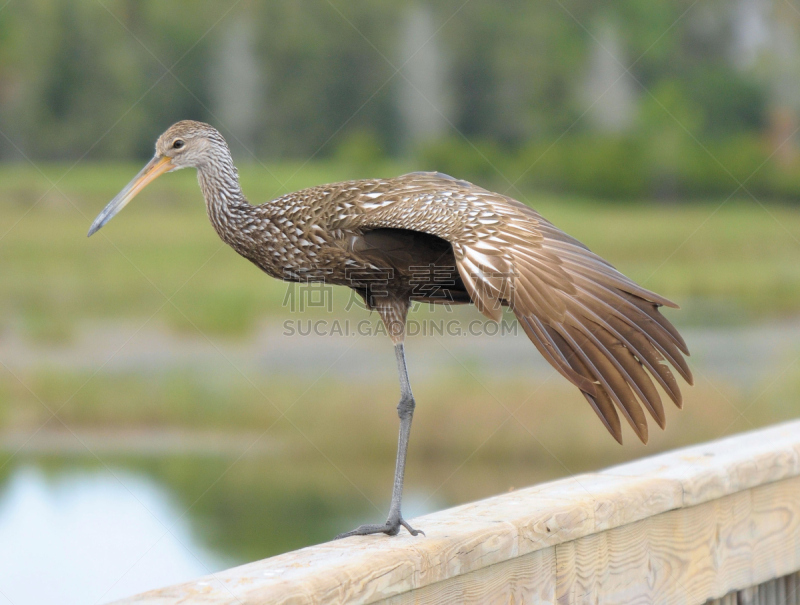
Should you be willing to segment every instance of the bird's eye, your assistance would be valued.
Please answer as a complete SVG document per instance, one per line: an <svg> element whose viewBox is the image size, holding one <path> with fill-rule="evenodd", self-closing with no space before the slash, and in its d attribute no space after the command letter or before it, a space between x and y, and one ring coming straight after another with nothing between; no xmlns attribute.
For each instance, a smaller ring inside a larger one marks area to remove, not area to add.
<svg viewBox="0 0 800 605"><path fill-rule="evenodd" d="M172 148L176 149L180 149L184 147L185 144L183 140L178 139L176 140L175 140L172 146Z"/></svg>

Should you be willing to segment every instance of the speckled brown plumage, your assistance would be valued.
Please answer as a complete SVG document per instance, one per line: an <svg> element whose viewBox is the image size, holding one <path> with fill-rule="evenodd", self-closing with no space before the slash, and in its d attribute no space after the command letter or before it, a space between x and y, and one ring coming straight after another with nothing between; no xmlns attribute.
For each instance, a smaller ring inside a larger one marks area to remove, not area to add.
<svg viewBox="0 0 800 605"><path fill-rule="evenodd" d="M614 438L622 440L618 409L642 441L647 441L647 424L640 402L663 428L666 416L654 380L680 408L681 394L667 361L691 384L692 376L683 356L689 352L679 333L658 311L659 305L676 306L668 300L635 284L598 256L517 200L439 173L413 173L389 179L369 179L322 185L291 193L261 205L251 205L243 195L232 159L222 136L209 125L185 120L169 128L157 142L157 154L173 157L174 167L196 166L209 217L221 239L274 278L299 281L323 279L328 283L353 287L381 314L397 343L403 339L402 328L411 300L460 303L471 302L486 316L498 320L503 306L510 306L531 341L556 370L581 390ZM457 267L455 282L448 288L449 299L430 299L414 293L426 291L414 267ZM384 296L368 296L369 280L359 280L366 270L385 275L387 268L392 273ZM170 147L179 138L187 143L182 151Z"/></svg>
<svg viewBox="0 0 800 605"><path fill-rule="evenodd" d="M533 344L561 375L579 388L614 438L622 442L619 411L644 443L648 436L644 407L662 428L666 421L657 383L679 408L682 396L669 364L691 385L692 377L684 357L689 351L676 329L659 312L660 305L676 306L668 300L635 284L575 239L562 232L529 207L508 197L439 173L413 173L389 179L359 180L311 187L254 207L243 196L228 147L220 134L208 124L186 121L175 124L158 139L154 161L99 215L89 234L100 228L150 180L162 172L195 166L211 223L225 243L273 277L293 281L321 280L355 289L381 315L395 343L402 343L407 311L412 300L474 304L485 316L498 321L504 306L510 307ZM451 268L447 299L430 297L436 272L444 273ZM371 276L383 276L383 288L375 292ZM402 384L405 364L400 344L398 358ZM433 267L429 277L420 278L419 267Z"/></svg>

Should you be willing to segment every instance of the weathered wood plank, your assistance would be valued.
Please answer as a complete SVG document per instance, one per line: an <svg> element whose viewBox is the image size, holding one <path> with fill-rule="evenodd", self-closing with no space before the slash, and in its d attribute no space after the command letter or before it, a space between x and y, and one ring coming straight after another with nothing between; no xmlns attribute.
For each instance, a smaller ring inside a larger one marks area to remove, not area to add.
<svg viewBox="0 0 800 605"><path fill-rule="evenodd" d="M690 506L765 483L800 475L800 422L793 421L707 443L668 452L604 470L604 475L635 476L654 478L660 477L680 481L684 491L683 506Z"/></svg>
<svg viewBox="0 0 800 605"><path fill-rule="evenodd" d="M673 480L595 475L582 475L438 512L415 520L426 530L426 538L415 538L405 534L392 538L380 535L348 539L304 549L225 571L196 581L141 595L127 602L168 603L187 597L198 603L227 603L234 596L245 604L254 595L269 594L272 602L369 603L508 560L553 545L680 506L682 494L680 485Z"/></svg>
<svg viewBox="0 0 800 605"><path fill-rule="evenodd" d="M756 585L800 569L800 477L756 487L693 507L670 511L635 523L555 546L558 564L557 593L558 603L702 603L711 598L720 598L733 590ZM760 591L770 599L777 585L769 584Z"/></svg>
<svg viewBox="0 0 800 605"><path fill-rule="evenodd" d="M133 597L120 603L312 603L435 602L444 598L458 602L552 602L593 602L602 595L602 602L650 602L640 595L669 594L673 600L658 598L658 602L699 603L800 569L800 509L800 422L795 422L673 452L603 471L536 486L418 518L412 522L427 532L426 538L370 536L319 545L225 571L206 578Z"/></svg>
<svg viewBox="0 0 800 605"><path fill-rule="evenodd" d="M548 547L522 556L418 589L379 601L380 605L424 605L440 603L520 604L530 605L551 604L555 602L556 580L556 559L554 547Z"/></svg>
<svg viewBox="0 0 800 605"><path fill-rule="evenodd" d="M744 595L755 603L781 604L792 603L785 595L797 593L785 589L786 578L777 577L800 568L800 477L747 490L700 505L667 512L620 527L577 539L381 601L388 605L439 603L602 603L607 604L702 603L711 598L719 598L718 604L738 603L734 589L764 583Z"/></svg>

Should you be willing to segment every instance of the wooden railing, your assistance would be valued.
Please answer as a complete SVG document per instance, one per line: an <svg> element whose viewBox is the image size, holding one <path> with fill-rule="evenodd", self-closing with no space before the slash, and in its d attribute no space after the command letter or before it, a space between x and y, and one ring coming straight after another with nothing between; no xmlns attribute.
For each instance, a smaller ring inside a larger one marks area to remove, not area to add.
<svg viewBox="0 0 800 605"><path fill-rule="evenodd" d="M121 602L142 604L295 603L707 603L796 603L800 562L800 420L659 455L604 470L527 488L417 518L411 524L425 530L427 537L355 537L310 547L231 569L195 581L145 593Z"/></svg>

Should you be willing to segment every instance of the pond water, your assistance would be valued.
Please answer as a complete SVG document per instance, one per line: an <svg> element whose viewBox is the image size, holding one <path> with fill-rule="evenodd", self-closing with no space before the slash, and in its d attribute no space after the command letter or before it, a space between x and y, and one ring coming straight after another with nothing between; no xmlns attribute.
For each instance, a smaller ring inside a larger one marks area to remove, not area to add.
<svg viewBox="0 0 800 605"><path fill-rule="evenodd" d="M98 463L82 458L60 460L50 457L13 459L0 480L0 605L18 605L103 603L155 588L184 581L239 564L329 539L363 521L376 521L385 502L376 500L374 510L368 499L329 487L321 476L318 489L301 481L299 485L281 471L268 471L278 461L259 459L246 461L228 476L218 479L233 460L192 457L158 456ZM448 504L440 500L424 503L411 492L405 504L411 517ZM312 468L312 482L317 471Z"/></svg>
<svg viewBox="0 0 800 605"><path fill-rule="evenodd" d="M3 602L15 605L41 603L77 604L103 602L155 587L185 580L224 568L232 561L204 546L168 490L148 476L119 469L114 472L71 469L49 474L31 462L16 467L6 480L0 501L0 583Z"/></svg>

